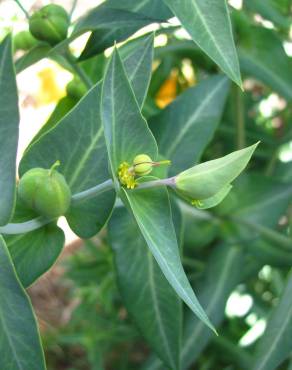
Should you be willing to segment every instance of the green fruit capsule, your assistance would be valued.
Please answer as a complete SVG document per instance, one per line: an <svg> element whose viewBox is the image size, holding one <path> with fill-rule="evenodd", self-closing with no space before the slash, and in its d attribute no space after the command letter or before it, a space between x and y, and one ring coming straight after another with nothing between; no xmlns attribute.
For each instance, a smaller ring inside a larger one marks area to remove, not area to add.
<svg viewBox="0 0 292 370"><path fill-rule="evenodd" d="M24 174L20 180L18 187L18 196L26 203L28 207L34 210L41 215L50 218L55 218L65 214L70 205L71 199L71 191L63 175L56 171L53 166L51 169L35 168L30 170Z"/></svg>
<svg viewBox="0 0 292 370"><path fill-rule="evenodd" d="M29 23L29 27L30 31L35 38L39 40L49 42L52 46L66 39L69 25L70 25L70 19L68 14L65 9L61 6L53 4L49 4L34 13L30 18Z"/></svg>
<svg viewBox="0 0 292 370"><path fill-rule="evenodd" d="M28 50L37 45L38 42L32 35L29 31L21 31L15 35L13 39L14 48L15 52L17 50Z"/></svg>
<svg viewBox="0 0 292 370"><path fill-rule="evenodd" d="M134 158L133 163L134 171L136 175L141 176L149 174L152 170L153 164L154 164L152 160L148 155L144 154L139 154L141 155L138 155Z"/></svg>

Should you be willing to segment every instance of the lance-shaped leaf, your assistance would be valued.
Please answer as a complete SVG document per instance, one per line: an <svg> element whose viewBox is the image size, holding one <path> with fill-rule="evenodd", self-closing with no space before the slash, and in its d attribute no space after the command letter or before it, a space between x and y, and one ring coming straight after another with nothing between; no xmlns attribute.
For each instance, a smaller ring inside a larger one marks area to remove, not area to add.
<svg viewBox="0 0 292 370"><path fill-rule="evenodd" d="M131 164L135 156L142 153L149 154L154 160L157 155L157 148L155 140L141 114L123 67L118 51L115 50L111 59L104 79L101 104L102 116L107 147L113 177L117 181L118 166L125 161ZM214 329L196 298L183 270L180 259L176 237L172 220L167 190L163 188L159 189L151 189L128 192L121 188L121 196L132 211L147 244L166 277L178 294L190 307L209 327Z"/></svg>
<svg viewBox="0 0 292 370"><path fill-rule="evenodd" d="M212 59L218 64L223 71L235 82L241 87L241 80L238 60L233 38L230 18L226 0L163 0L169 7L181 22L183 26L190 34L195 43Z"/></svg>
<svg viewBox="0 0 292 370"><path fill-rule="evenodd" d="M12 56L11 37L8 35L0 45L0 152L0 192L1 196L0 207L0 225L4 225L9 222L13 212L15 199L16 173L16 156L18 140L18 126L19 122L18 101L17 89Z"/></svg>
<svg viewBox="0 0 292 370"><path fill-rule="evenodd" d="M263 336L259 342L256 351L254 365L252 366L252 370L274 370L290 355L292 346L292 275L290 274L286 287L278 305L273 311Z"/></svg>
<svg viewBox="0 0 292 370"><path fill-rule="evenodd" d="M102 88L101 109L101 114L110 165L113 177L116 179L119 165L123 162L132 163L135 156L142 153L147 154L154 160L157 158L157 146L154 138L145 120L142 116L136 99L126 73L121 59L118 50L115 49L109 62L105 75Z"/></svg>
<svg viewBox="0 0 292 370"><path fill-rule="evenodd" d="M109 236L114 252L119 285L123 300L129 312L132 316L143 335L149 344L162 360L168 368L175 369L179 369L180 334L181 328L181 302L165 278L147 246L134 220L125 208L117 208L114 213L109 224Z"/></svg>
<svg viewBox="0 0 292 370"><path fill-rule="evenodd" d="M179 174L175 178L176 189L192 199L199 200L203 203L205 199L212 197L226 187L241 173L248 163L258 143L249 147L234 152L221 158L202 163L187 170Z"/></svg>
<svg viewBox="0 0 292 370"><path fill-rule="evenodd" d="M121 195L127 205L132 212L140 230L148 246L166 278L179 296L202 321L210 328L215 331L214 328L200 304L195 295L186 276L181 263L178 246L171 214L167 189L164 187L159 188L141 189L127 191L122 188Z"/></svg>
<svg viewBox="0 0 292 370"><path fill-rule="evenodd" d="M44 357L40 341L40 338L36 322L28 296L20 283L17 276L6 245L2 237L0 235L0 293L1 297L0 304L0 341L1 347L0 368L4 370L21 370L25 369L36 370L45 370Z"/></svg>
<svg viewBox="0 0 292 370"><path fill-rule="evenodd" d="M223 110L229 88L229 83L227 78L223 76L215 76L205 80L195 87L188 89L157 115L150 120L149 125L153 132L158 144L160 152L164 157L171 160L172 164L169 170L170 175L174 175L188 168L197 162L215 132Z"/></svg>

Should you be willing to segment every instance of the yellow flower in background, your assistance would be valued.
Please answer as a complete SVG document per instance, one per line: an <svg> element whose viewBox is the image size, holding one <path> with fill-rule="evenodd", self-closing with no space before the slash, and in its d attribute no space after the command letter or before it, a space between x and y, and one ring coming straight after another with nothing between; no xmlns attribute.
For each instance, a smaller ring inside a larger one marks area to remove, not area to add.
<svg viewBox="0 0 292 370"><path fill-rule="evenodd" d="M155 100L158 107L162 109L166 107L169 104L175 99L177 94L178 74L177 70L173 70L170 75L168 79L162 84L156 95L156 99Z"/></svg>
<svg viewBox="0 0 292 370"><path fill-rule="evenodd" d="M39 88L35 97L36 102L38 106L52 103L57 102L66 95L66 86L68 82L68 78L65 78L64 73L67 75L69 73L55 64L50 64L38 72L37 75L39 79Z"/></svg>

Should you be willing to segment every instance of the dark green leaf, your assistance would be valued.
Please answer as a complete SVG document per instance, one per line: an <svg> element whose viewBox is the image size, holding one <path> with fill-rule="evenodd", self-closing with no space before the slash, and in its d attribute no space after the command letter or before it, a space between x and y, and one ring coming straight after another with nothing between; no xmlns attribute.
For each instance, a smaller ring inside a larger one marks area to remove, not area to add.
<svg viewBox="0 0 292 370"><path fill-rule="evenodd" d="M2 237L0 235L0 293L1 297L0 304L0 341L1 345L0 368L4 370L22 370L26 369L33 370L45 370L44 357L40 341L40 338L36 322L29 299L19 281L17 276L7 248Z"/></svg>
<svg viewBox="0 0 292 370"><path fill-rule="evenodd" d="M1 152L0 157L0 192L1 196L0 217L0 225L4 225L9 222L12 216L15 201L16 171L16 156L18 140L18 126L19 122L18 101L17 89L12 56L12 50L11 37L8 35L0 45L0 148Z"/></svg>
<svg viewBox="0 0 292 370"><path fill-rule="evenodd" d="M170 174L174 175L188 168L196 163L212 137L216 129L221 116L228 91L229 85L227 78L220 76L214 76L202 82L197 86L189 89L178 97L173 103L168 106L159 114L151 119L149 124L156 138L161 154L166 158L171 160Z"/></svg>
<svg viewBox="0 0 292 370"><path fill-rule="evenodd" d="M51 224L39 229L28 233L12 236L6 236L5 239L18 276L23 286L26 287L30 286L34 281L51 268L60 254L63 248L65 240L64 234L62 230L53 224Z"/></svg>
<svg viewBox="0 0 292 370"><path fill-rule="evenodd" d="M237 55L233 38L230 18L226 0L163 0L178 18L181 22L184 28L188 31L195 42L210 58L214 60L229 77L240 86L242 85Z"/></svg>
<svg viewBox="0 0 292 370"><path fill-rule="evenodd" d="M241 68L248 76L252 76L263 82L288 100L292 100L292 76L291 72L292 66L292 62L287 55L283 47L282 42L274 31L258 27L253 27L251 26L249 30L248 38L243 41L239 49L239 55Z"/></svg>
<svg viewBox="0 0 292 370"><path fill-rule="evenodd" d="M213 327L195 295L186 276L181 263L178 246L172 219L167 190L163 188L140 189L129 191L122 189L122 197L132 211L141 232L147 244L168 281L180 297L203 322L213 330Z"/></svg>
<svg viewBox="0 0 292 370"><path fill-rule="evenodd" d="M166 366L172 369L179 369L179 363L180 338L181 324L181 306L180 301L175 293L166 280L149 250L137 226L127 210L123 208L119 208L115 212L110 222L109 229L110 240L115 253L115 258L118 280L123 299L128 309L147 341L164 362Z"/></svg>
<svg viewBox="0 0 292 370"><path fill-rule="evenodd" d="M273 311L264 334L259 343L256 351L254 365L252 366L252 370L272 370L277 369L280 364L290 355L292 346L292 335L291 337L292 329L292 275L290 274L285 290L277 307Z"/></svg>
<svg viewBox="0 0 292 370"><path fill-rule="evenodd" d="M214 325L219 326L224 317L226 301L233 290L239 282L241 277L243 254L239 248L225 245L219 245L211 255L207 267L202 284L199 287L199 298L206 310ZM213 336L211 332L204 326L202 322L192 315L188 314L185 319L181 356L181 363L182 369L188 369L191 364L196 360ZM152 359L142 370L160 370L164 369L159 361Z"/></svg>

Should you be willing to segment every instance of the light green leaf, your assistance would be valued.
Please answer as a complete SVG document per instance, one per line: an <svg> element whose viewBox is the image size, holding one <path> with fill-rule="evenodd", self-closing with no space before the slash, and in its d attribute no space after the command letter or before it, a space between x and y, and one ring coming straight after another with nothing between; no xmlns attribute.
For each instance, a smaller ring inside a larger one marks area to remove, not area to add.
<svg viewBox="0 0 292 370"><path fill-rule="evenodd" d="M8 223L12 216L15 202L16 170L16 156L18 140L18 126L19 122L18 101L17 89L12 56L12 50L11 37L8 35L0 45L0 151L0 192L1 196L0 207L0 226Z"/></svg>
<svg viewBox="0 0 292 370"><path fill-rule="evenodd" d="M287 284L279 303L275 309L273 310L266 329L263 336L260 340L256 349L254 365L252 366L252 370L272 370L277 369L280 364L290 355L292 346L292 275L290 274Z"/></svg>
<svg viewBox="0 0 292 370"><path fill-rule="evenodd" d="M40 338L36 322L29 299L19 281L17 276L7 248L2 237L0 235L0 293L1 297L0 304L0 345L1 349L0 364L0 368L4 370L22 370L26 369L33 370L45 370L44 357L40 341Z"/></svg>
<svg viewBox="0 0 292 370"><path fill-rule="evenodd" d="M171 214L167 190L163 187L159 188L141 189L127 191L121 188L121 195L124 201L132 211L141 232L148 246L166 278L179 296L202 321L213 330L214 329L212 325L196 297L184 272L180 259L179 251Z"/></svg>
<svg viewBox="0 0 292 370"><path fill-rule="evenodd" d="M163 0L169 7L181 22L183 26L190 34L195 43L212 59L218 64L223 71L235 82L240 86L242 85L238 60L234 43L230 18L226 0Z"/></svg>
<svg viewBox="0 0 292 370"><path fill-rule="evenodd" d="M110 165L113 177L116 179L119 165L124 162L132 163L135 156L142 153L147 154L154 160L157 158L157 146L154 137L149 129L145 120L142 116L137 102L131 86L123 66L118 50L116 48L111 57L104 79L102 88L101 109L101 113L104 130L106 144L108 152Z"/></svg>
<svg viewBox="0 0 292 370"><path fill-rule="evenodd" d="M215 132L223 110L229 88L229 83L226 77L218 75L205 80L195 87L188 89L157 115L152 117L149 123L150 127L153 132L158 144L160 152L164 157L171 160L172 164L169 169L170 175L174 175L188 168L197 162Z"/></svg>
<svg viewBox="0 0 292 370"><path fill-rule="evenodd" d="M140 330L147 341L152 348L164 362L167 367L173 369L179 369L180 334L181 328L181 306L180 301L174 291L170 286L161 271L148 248L134 220L124 207L115 210L109 225L109 233L110 241L115 253L115 262L117 271L120 290L128 311L133 317Z"/></svg>
<svg viewBox="0 0 292 370"><path fill-rule="evenodd" d="M212 197L233 181L243 170L245 168L258 144L258 143L244 149L236 151L221 158L203 163L193 167L179 174L175 178L176 189L192 199L201 200Z"/></svg>
<svg viewBox="0 0 292 370"><path fill-rule="evenodd" d="M292 73L291 75L292 64L291 60L285 52L281 40L275 32L261 27L250 26L248 39L244 40L239 48L239 52L240 64L243 72L249 76L252 76L264 83L280 94L289 101L292 100Z"/></svg>

